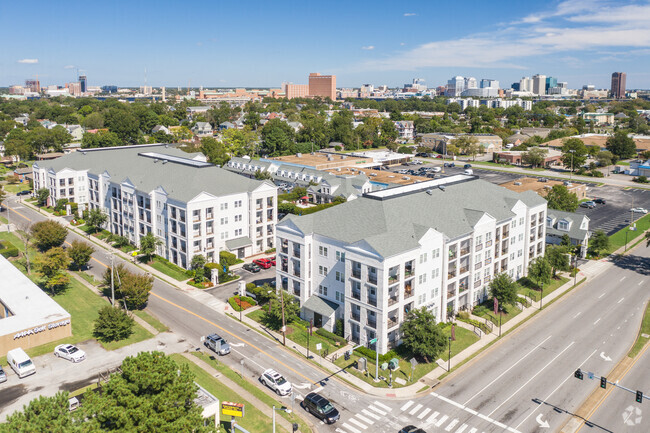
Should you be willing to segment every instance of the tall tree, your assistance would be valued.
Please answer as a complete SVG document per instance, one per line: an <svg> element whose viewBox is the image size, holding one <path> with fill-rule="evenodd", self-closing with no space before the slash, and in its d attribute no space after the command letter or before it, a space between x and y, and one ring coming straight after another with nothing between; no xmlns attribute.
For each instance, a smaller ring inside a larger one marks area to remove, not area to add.
<svg viewBox="0 0 650 433"><path fill-rule="evenodd" d="M158 238L153 235L154 234L150 232L140 238L140 252L146 256L148 262L151 261L151 257L156 251L159 246L163 245L163 242Z"/></svg>
<svg viewBox="0 0 650 433"><path fill-rule="evenodd" d="M562 149L562 162L565 167L569 167L572 171L584 164L587 158L588 150L583 141L577 138L570 138L565 140Z"/></svg>
<svg viewBox="0 0 650 433"><path fill-rule="evenodd" d="M589 241L589 249L593 251L597 256L602 252L607 250L610 246L610 242L609 238L603 230L597 230L592 236Z"/></svg>
<svg viewBox="0 0 650 433"><path fill-rule="evenodd" d="M569 191L565 185L559 184L555 185L549 190L544 198L548 201L548 208L559 210L570 212L574 212L579 206L579 202L576 194Z"/></svg>
<svg viewBox="0 0 650 433"><path fill-rule="evenodd" d="M58 393L51 397L41 396L33 400L20 411L17 411L8 416L6 422L0 430L7 433L37 432L66 433L94 433L100 431L95 428L87 428L86 424L73 420L72 413L69 409L69 395L67 391Z"/></svg>
<svg viewBox="0 0 650 433"><path fill-rule="evenodd" d="M626 159L635 157L637 153L636 149L636 145L632 137L628 136L627 132L623 131L616 131L613 136L608 137L606 144L606 148L619 159Z"/></svg>
<svg viewBox="0 0 650 433"><path fill-rule="evenodd" d="M549 150L537 147L533 147L528 149L529 150L522 154L522 161L527 164L531 164L532 168L543 166L546 156Z"/></svg>
<svg viewBox="0 0 650 433"><path fill-rule="evenodd" d="M153 285L153 277L143 274L136 274L128 272L125 276L121 278L118 292L119 298L124 299L126 305L129 310L140 309L144 308L148 300L149 294Z"/></svg>
<svg viewBox="0 0 650 433"><path fill-rule="evenodd" d="M257 134L252 131L247 126L243 129L228 129L223 132L221 139L225 147L225 149L231 156L242 156L246 155L253 156L255 153L255 149L258 139Z"/></svg>
<svg viewBox="0 0 650 433"><path fill-rule="evenodd" d="M261 129L262 143L262 148L265 154L277 156L291 153L293 148L293 140L294 132L293 128L286 123L277 118L268 121Z"/></svg>
<svg viewBox="0 0 650 433"><path fill-rule="evenodd" d="M551 266L547 259L544 257L537 257L529 264L528 271L528 277L535 281L538 287L542 286L544 284L549 284L551 280L553 274Z"/></svg>
<svg viewBox="0 0 650 433"><path fill-rule="evenodd" d="M95 320L93 333L96 338L104 342L120 341L126 339L133 333L134 319L128 315L125 311L117 307L107 305L99 310L98 318Z"/></svg>
<svg viewBox="0 0 650 433"><path fill-rule="evenodd" d="M91 245L85 242L77 240L73 240L70 247L67 250L68 255L72 261L73 264L76 269L81 269L87 265L91 258L92 254L95 250Z"/></svg>
<svg viewBox="0 0 650 433"><path fill-rule="evenodd" d="M45 206L49 197L50 193L48 189L46 188L41 188L36 191L36 197L38 206Z"/></svg>
<svg viewBox="0 0 650 433"><path fill-rule="evenodd" d="M50 220L36 222L31 227L34 243L40 250L45 251L55 247L61 247L65 241L67 234L66 228L58 222Z"/></svg>
<svg viewBox="0 0 650 433"><path fill-rule="evenodd" d="M262 319L265 325L272 329L277 330L281 328L282 324L282 305L281 301L283 301L284 309L285 323L290 323L299 317L298 315L300 308L299 304L292 295L285 291L281 296L274 294L273 298L270 298L268 310L264 312Z"/></svg>
<svg viewBox="0 0 650 433"><path fill-rule="evenodd" d="M92 228L95 233L101 228L101 226L105 224L108 219L108 215L105 214L102 210L98 208L94 208L89 211L88 212L86 220L87 225Z"/></svg>
<svg viewBox="0 0 650 433"><path fill-rule="evenodd" d="M508 304L513 305L518 301L517 288L517 284L506 272L495 275L489 284L489 288L490 294L493 298L497 298L500 304Z"/></svg>
<svg viewBox="0 0 650 433"><path fill-rule="evenodd" d="M398 136L398 132L392 120L388 119L383 119L380 128L380 134L379 139L382 145L386 147L391 150L395 151L397 147L396 140Z"/></svg>
<svg viewBox="0 0 650 433"><path fill-rule="evenodd" d="M210 163L217 165L224 166L230 160L230 156L227 151L226 147L223 142L221 142L211 137L205 137L201 139L201 151L207 158Z"/></svg>
<svg viewBox="0 0 650 433"><path fill-rule="evenodd" d="M423 357L426 362L436 359L445 347L447 343L447 339L438 325L437 325L435 316L429 311L424 308L411 310L407 315L401 327L402 336L405 347L415 355Z"/></svg>
<svg viewBox="0 0 650 433"><path fill-rule="evenodd" d="M555 278L558 271L568 271L570 268L570 260L567 248L562 246L547 246L544 257L551 267L552 273L552 277Z"/></svg>

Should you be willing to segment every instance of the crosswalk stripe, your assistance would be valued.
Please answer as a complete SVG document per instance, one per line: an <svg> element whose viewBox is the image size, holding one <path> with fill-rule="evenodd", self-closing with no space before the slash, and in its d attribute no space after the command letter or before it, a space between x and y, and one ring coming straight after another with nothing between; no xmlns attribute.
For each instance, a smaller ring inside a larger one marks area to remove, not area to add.
<svg viewBox="0 0 650 433"><path fill-rule="evenodd" d="M373 404L378 406L384 409L385 410L390 412L392 409L392 408L381 403L376 401L374 401Z"/></svg>
<svg viewBox="0 0 650 433"><path fill-rule="evenodd" d="M462 424L461 427L458 428L455 433L463 433L464 431L468 426L467 424Z"/></svg>
<svg viewBox="0 0 650 433"><path fill-rule="evenodd" d="M383 416L384 416L388 413L386 412L381 410L371 405L370 404L369 408Z"/></svg>
<svg viewBox="0 0 650 433"><path fill-rule="evenodd" d="M354 433L362 433L361 431L353 427L346 423L343 423L342 426L350 431Z"/></svg>
<svg viewBox="0 0 650 433"><path fill-rule="evenodd" d="M433 423L438 415L439 415L439 412L435 411L426 421L428 423Z"/></svg>
<svg viewBox="0 0 650 433"><path fill-rule="evenodd" d="M417 418L419 419L423 419L431 410L430 408L427 408L421 412L418 416Z"/></svg>
<svg viewBox="0 0 650 433"><path fill-rule="evenodd" d="M467 433L476 433L478 431L477 428L471 428L471 430Z"/></svg>
<svg viewBox="0 0 650 433"><path fill-rule="evenodd" d="M451 431L459 422L459 420L457 419L453 419L445 429L447 431Z"/></svg>
<svg viewBox="0 0 650 433"><path fill-rule="evenodd" d="M418 404L408 413L411 415L413 415L423 407L423 405L422 404Z"/></svg>
<svg viewBox="0 0 650 433"><path fill-rule="evenodd" d="M358 426L363 429L365 429L368 427L364 424L363 424L355 419L353 418L352 418L348 420L350 421L350 422Z"/></svg>
<svg viewBox="0 0 650 433"><path fill-rule="evenodd" d="M448 418L448 416L447 415L443 415L441 419L435 424L437 426L435 427L440 427Z"/></svg>
<svg viewBox="0 0 650 433"><path fill-rule="evenodd" d="M360 419L362 421L366 423L371 425L375 422L367 418L360 414L357 414L356 417Z"/></svg>
<svg viewBox="0 0 650 433"><path fill-rule="evenodd" d="M410 407L414 402L412 401L408 401L407 403L403 405L400 409L402 411L404 411Z"/></svg>
<svg viewBox="0 0 650 433"><path fill-rule="evenodd" d="M381 419L380 418L379 416L363 408L362 413L373 418L377 420ZM385 416L385 413L384 414Z"/></svg>

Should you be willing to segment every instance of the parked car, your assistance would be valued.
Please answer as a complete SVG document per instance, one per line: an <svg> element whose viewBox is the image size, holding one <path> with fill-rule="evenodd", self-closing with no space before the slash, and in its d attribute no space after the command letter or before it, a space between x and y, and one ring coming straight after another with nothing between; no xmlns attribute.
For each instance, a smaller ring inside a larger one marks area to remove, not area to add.
<svg viewBox="0 0 650 433"><path fill-rule="evenodd" d="M265 260L268 260L271 264L272 266L276 266L276 256L271 256L273 257L269 257Z"/></svg>
<svg viewBox="0 0 650 433"><path fill-rule="evenodd" d="M11 349L7 354L7 361L16 374L21 378L25 377L32 374L36 374L36 369L33 363L30 358L22 348Z"/></svg>
<svg viewBox="0 0 650 433"><path fill-rule="evenodd" d="M470 168L473 166L470 164L465 164L463 168L466 169Z"/></svg>
<svg viewBox="0 0 650 433"><path fill-rule="evenodd" d="M223 338L214 332L213 334L206 336L204 343L205 346L218 354L222 356L229 354L231 350L229 343Z"/></svg>
<svg viewBox="0 0 650 433"><path fill-rule="evenodd" d="M444 163L444 167L455 167L455 163L451 162L447 163L448 162Z"/></svg>
<svg viewBox="0 0 650 433"><path fill-rule="evenodd" d="M593 201L598 204L606 204L606 200L602 198L595 198Z"/></svg>
<svg viewBox="0 0 650 433"><path fill-rule="evenodd" d="M418 165L420 165L424 163L420 160L415 160L411 163L413 164Z"/></svg>
<svg viewBox="0 0 650 433"><path fill-rule="evenodd" d="M276 371L272 369L267 369L261 374L260 380L268 387L274 391L279 395L282 396L291 394L292 390L292 384L288 381L281 375Z"/></svg>
<svg viewBox="0 0 650 433"><path fill-rule="evenodd" d="M4 371L0 365L0 383L6 382L7 381L7 377L5 372Z"/></svg>
<svg viewBox="0 0 650 433"><path fill-rule="evenodd" d="M538 182L548 182L548 179L544 177L540 177L542 178L538 178Z"/></svg>
<svg viewBox="0 0 650 433"><path fill-rule="evenodd" d="M648 210L644 208L638 207L630 209L632 210L630 211L636 213L640 213L647 214L648 212Z"/></svg>
<svg viewBox="0 0 650 433"><path fill-rule="evenodd" d="M54 355L61 358L71 361L75 363L80 362L86 359L86 355L84 351L80 349L73 345L67 344L62 344L55 347L54 351Z"/></svg>
<svg viewBox="0 0 650 433"><path fill-rule="evenodd" d="M269 269L272 266L271 261L265 258L260 258L262 259L257 259L253 261L253 263L261 268L265 269Z"/></svg>
<svg viewBox="0 0 650 433"><path fill-rule="evenodd" d="M596 203L592 201L588 201L581 203L580 206L581 207L592 209L596 207Z"/></svg>
<svg viewBox="0 0 650 433"><path fill-rule="evenodd" d="M426 431L413 425L409 425L409 426L404 427L398 432L401 433L426 433Z"/></svg>
<svg viewBox="0 0 650 433"><path fill-rule="evenodd" d="M260 267L253 263L246 263L242 268L250 272L255 273L260 272Z"/></svg>
<svg viewBox="0 0 650 433"><path fill-rule="evenodd" d="M465 169L464 172L465 175L473 175L473 171L470 167L470 169Z"/></svg>
<svg viewBox="0 0 650 433"><path fill-rule="evenodd" d="M442 159L443 158L441 154L437 154L435 158L440 159Z"/></svg>
<svg viewBox="0 0 650 433"><path fill-rule="evenodd" d="M441 172L441 168L439 167L431 167L431 171L435 173Z"/></svg>
<svg viewBox="0 0 650 433"><path fill-rule="evenodd" d="M329 424L336 422L340 417L339 411L335 408L333 406L328 399L316 393L308 393L303 400L303 408L318 418Z"/></svg>
<svg viewBox="0 0 650 433"><path fill-rule="evenodd" d="M18 196L27 195L31 194L31 190L24 190L22 191L18 191L16 195Z"/></svg>

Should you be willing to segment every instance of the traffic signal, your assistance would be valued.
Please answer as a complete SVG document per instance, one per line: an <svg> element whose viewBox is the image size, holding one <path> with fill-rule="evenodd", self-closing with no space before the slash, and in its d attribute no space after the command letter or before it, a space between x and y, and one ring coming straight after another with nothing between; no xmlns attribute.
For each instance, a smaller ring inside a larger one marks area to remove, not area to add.
<svg viewBox="0 0 650 433"><path fill-rule="evenodd" d="M574 377L579 379L582 380L583 380L583 374L581 370L579 369L577 369L574 374Z"/></svg>
<svg viewBox="0 0 650 433"><path fill-rule="evenodd" d="M344 354L344 358L346 361L350 359L350 355L349 351L345 351Z"/></svg>
<svg viewBox="0 0 650 433"><path fill-rule="evenodd" d="M643 399L643 392L641 391L636 391L636 402L641 403L642 403Z"/></svg>
<svg viewBox="0 0 650 433"><path fill-rule="evenodd" d="M607 380L606 377L601 377L600 380L600 387L604 389L606 389L607 384Z"/></svg>

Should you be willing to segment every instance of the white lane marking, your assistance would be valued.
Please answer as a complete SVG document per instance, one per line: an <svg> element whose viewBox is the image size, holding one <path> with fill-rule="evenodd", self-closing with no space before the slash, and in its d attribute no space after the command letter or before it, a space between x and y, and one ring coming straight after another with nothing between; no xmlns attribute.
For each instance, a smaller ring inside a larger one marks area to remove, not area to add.
<svg viewBox="0 0 650 433"><path fill-rule="evenodd" d="M638 283L639 286L645 283L645 280L643 280Z"/></svg>
<svg viewBox="0 0 650 433"><path fill-rule="evenodd" d="M573 318L577 318L581 313L582 312L578 312Z"/></svg>
<svg viewBox="0 0 650 433"><path fill-rule="evenodd" d="M620 299L617 303L621 303L624 299L624 297Z"/></svg>
<svg viewBox="0 0 650 433"><path fill-rule="evenodd" d="M458 428L455 433L463 433L464 431L468 426L467 424L462 424L461 427Z"/></svg>
<svg viewBox="0 0 650 433"><path fill-rule="evenodd" d="M355 419L353 418L352 418L348 420L350 421L350 422L358 426L363 429L365 429L368 427L364 424L363 424Z"/></svg>
<svg viewBox="0 0 650 433"><path fill-rule="evenodd" d="M455 419L451 421L445 429L447 431L451 431L459 422L459 420L457 419Z"/></svg>
<svg viewBox="0 0 650 433"><path fill-rule="evenodd" d="M431 410L430 408L427 408L421 412L417 417L419 419L423 419Z"/></svg>
<svg viewBox="0 0 650 433"><path fill-rule="evenodd" d="M602 293L598 298L598 299L602 298L605 294L606 293Z"/></svg>
<svg viewBox="0 0 650 433"><path fill-rule="evenodd" d="M317 393L324 389L321 385L320 387L319 387L312 391L313 393Z"/></svg>
<svg viewBox="0 0 650 433"><path fill-rule="evenodd" d="M411 401L413 400L409 401L400 408L401 411L404 411L410 407L414 402L415 401Z"/></svg>
<svg viewBox="0 0 650 433"><path fill-rule="evenodd" d="M601 319L602 318L598 318L593 324L594 325L596 325Z"/></svg>
<svg viewBox="0 0 650 433"><path fill-rule="evenodd" d="M470 398L465 402L463 406L465 406L473 399L491 386L496 382L504 375L537 349L552 337L550 335L521 358L511 366L503 372L482 389L477 392Z"/></svg>
<svg viewBox="0 0 650 433"><path fill-rule="evenodd" d="M365 415L374 418L375 420L379 420L380 418L379 416L365 409L363 409L362 412Z"/></svg>
<svg viewBox="0 0 650 433"><path fill-rule="evenodd" d="M540 374L551 364L573 345L576 343L573 340L570 344L557 355L543 367L525 383L505 400L492 411L487 415L490 416L495 412L513 397L521 390ZM495 420L493 424L498 425Z"/></svg>
<svg viewBox="0 0 650 433"><path fill-rule="evenodd" d="M472 428L468 433L476 433L478 430L476 428Z"/></svg>
<svg viewBox="0 0 650 433"><path fill-rule="evenodd" d="M435 424L437 426L435 427L440 427L449 417L447 415L443 415L441 419Z"/></svg>
<svg viewBox="0 0 650 433"><path fill-rule="evenodd" d="M426 423L430 423L434 422L436 418L439 414L439 412L435 411L426 421Z"/></svg>
<svg viewBox="0 0 650 433"><path fill-rule="evenodd" d="M422 404L418 404L408 413L411 415L413 415L420 410L423 406Z"/></svg>
<svg viewBox="0 0 650 433"><path fill-rule="evenodd" d="M548 401L549 398L568 380L572 377L573 377L573 373L572 373L566 377L565 380L558 385L544 400L544 401ZM529 418L540 408L543 406L540 404L525 418L514 428L518 430L521 425ZM590 358L598 351L594 350L577 368L581 368L588 360Z"/></svg>
<svg viewBox="0 0 650 433"><path fill-rule="evenodd" d="M354 433L361 433L361 431L353 427L346 423L343 423L342 426L347 429Z"/></svg>
<svg viewBox="0 0 650 433"><path fill-rule="evenodd" d="M370 425L374 424L374 421L373 421L368 418L367 418L360 414L357 414L356 417L367 424L371 424Z"/></svg>
<svg viewBox="0 0 650 433"><path fill-rule="evenodd" d="M369 409L370 409L378 413L383 416L384 416L388 413L386 412L381 410L371 405L370 404Z"/></svg>
<svg viewBox="0 0 650 433"><path fill-rule="evenodd" d="M506 426L501 423L499 423L488 416L481 414L454 401L440 395L434 392L431 392L430 395L437 397L437 398L457 407L480 418L485 420L490 423L501 426L501 425L505 426L502 428L510 430L513 433L521 433L519 431ZM436 425L438 428L442 423L440 420ZM448 418L447 416L444 416L444 420ZM570 343L573 344L574 342Z"/></svg>
<svg viewBox="0 0 650 433"><path fill-rule="evenodd" d="M623 281L626 277L627 276L623 276L619 281Z"/></svg>
<svg viewBox="0 0 650 433"><path fill-rule="evenodd" d="M377 401L373 401L373 404L380 407L389 412L393 409L392 408L381 403Z"/></svg>

